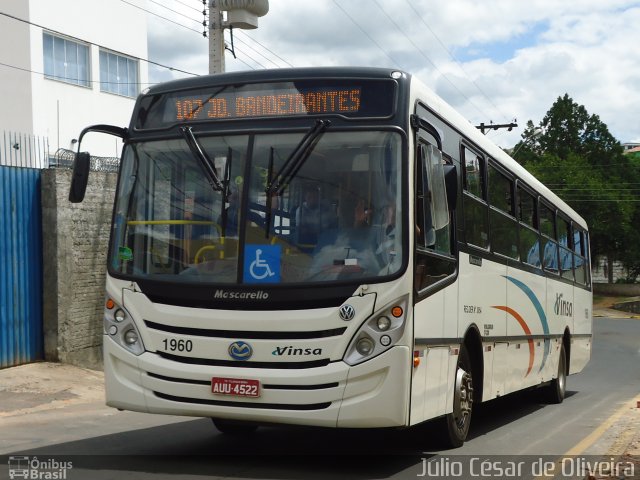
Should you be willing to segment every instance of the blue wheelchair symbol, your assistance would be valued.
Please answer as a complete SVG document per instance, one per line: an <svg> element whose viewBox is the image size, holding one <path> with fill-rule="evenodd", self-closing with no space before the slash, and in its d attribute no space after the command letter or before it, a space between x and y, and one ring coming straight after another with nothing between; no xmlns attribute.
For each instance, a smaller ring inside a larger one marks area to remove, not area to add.
<svg viewBox="0 0 640 480"><path fill-rule="evenodd" d="M247 283L278 283L281 279L280 271L281 249L280 245L247 245L245 249L244 271L243 280Z"/></svg>

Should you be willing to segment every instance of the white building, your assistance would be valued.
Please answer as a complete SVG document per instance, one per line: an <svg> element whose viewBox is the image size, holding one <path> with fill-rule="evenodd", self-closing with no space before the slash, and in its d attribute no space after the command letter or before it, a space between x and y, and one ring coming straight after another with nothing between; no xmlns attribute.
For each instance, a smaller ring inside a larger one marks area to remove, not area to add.
<svg viewBox="0 0 640 480"><path fill-rule="evenodd" d="M76 140L81 130L88 125L102 123L128 126L136 95L148 85L148 64L140 59L147 59L147 28L145 11L146 0L133 0L128 3L117 0L3 0L0 5L0 141L7 131L47 138L49 155L53 155L59 148L76 149ZM119 156L121 144L112 137L91 133L82 144L82 149L98 156ZM0 165L7 155L0 151ZM12 148L19 149L18 142L12 142Z"/></svg>

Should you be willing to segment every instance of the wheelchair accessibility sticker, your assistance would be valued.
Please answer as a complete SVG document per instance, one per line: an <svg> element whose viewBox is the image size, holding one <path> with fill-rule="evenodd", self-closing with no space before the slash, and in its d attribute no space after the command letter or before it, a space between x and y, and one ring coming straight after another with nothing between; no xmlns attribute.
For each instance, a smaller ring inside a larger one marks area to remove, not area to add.
<svg viewBox="0 0 640 480"><path fill-rule="evenodd" d="M278 283L281 279L280 271L281 251L281 246L277 245L246 245L245 251L244 270L243 280L247 283Z"/></svg>

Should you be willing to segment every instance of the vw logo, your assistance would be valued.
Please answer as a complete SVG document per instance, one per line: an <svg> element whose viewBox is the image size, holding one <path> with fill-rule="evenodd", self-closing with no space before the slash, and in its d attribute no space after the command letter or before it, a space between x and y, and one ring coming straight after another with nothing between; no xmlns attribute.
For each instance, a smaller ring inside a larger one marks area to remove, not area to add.
<svg viewBox="0 0 640 480"><path fill-rule="evenodd" d="M252 347L248 343L241 341L236 341L231 344L228 349L229 355L235 360L248 360L252 356L253 352Z"/></svg>
<svg viewBox="0 0 640 480"><path fill-rule="evenodd" d="M346 321L352 320L354 317L356 312L354 307L350 305L347 304L342 306L339 311L340 318Z"/></svg>

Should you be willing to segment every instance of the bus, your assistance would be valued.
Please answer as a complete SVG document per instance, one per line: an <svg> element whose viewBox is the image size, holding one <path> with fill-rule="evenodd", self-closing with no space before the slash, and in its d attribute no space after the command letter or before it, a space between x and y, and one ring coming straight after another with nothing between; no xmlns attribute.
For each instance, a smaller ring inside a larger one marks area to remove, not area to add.
<svg viewBox="0 0 640 480"><path fill-rule="evenodd" d="M466 441L475 405L523 389L541 390L552 403L563 402L567 376L581 371L590 359L592 340L592 302L588 228L584 219L410 73L380 68L306 68L239 72L177 80L153 86L138 96L128 128L97 124L81 131L107 133L123 139L108 258L104 318L104 364L107 405L124 410L211 418L221 432L250 432L263 423L348 428L410 427L437 418L443 428L443 441L454 447ZM78 146L69 200L83 200L91 157Z"/></svg>

